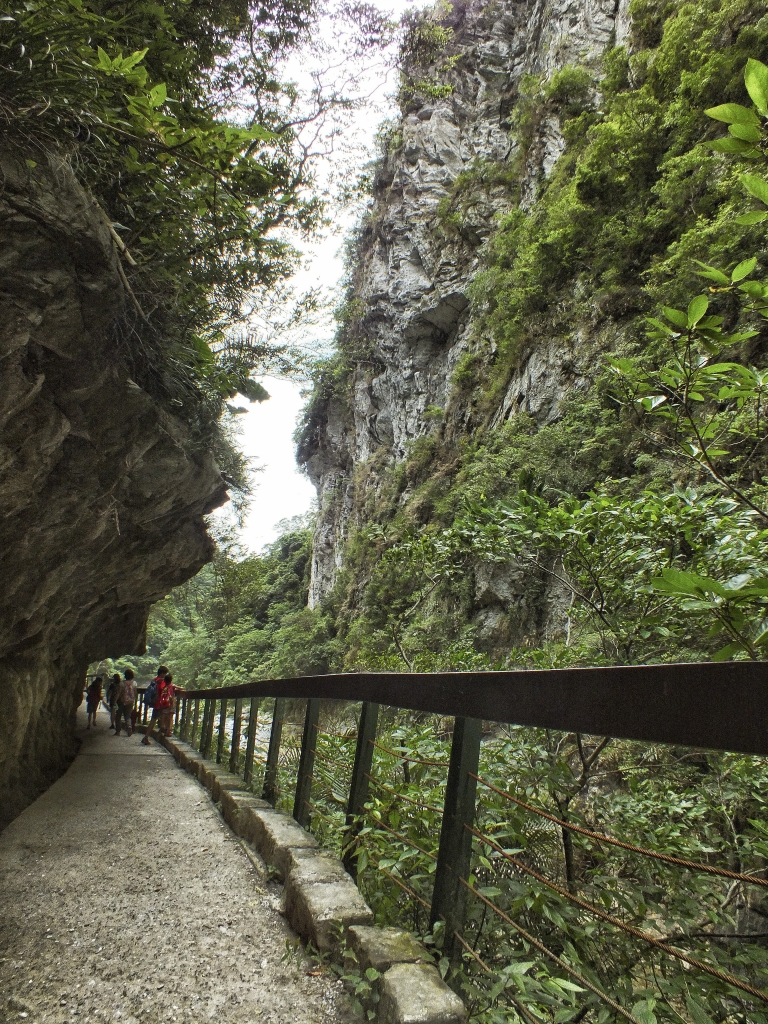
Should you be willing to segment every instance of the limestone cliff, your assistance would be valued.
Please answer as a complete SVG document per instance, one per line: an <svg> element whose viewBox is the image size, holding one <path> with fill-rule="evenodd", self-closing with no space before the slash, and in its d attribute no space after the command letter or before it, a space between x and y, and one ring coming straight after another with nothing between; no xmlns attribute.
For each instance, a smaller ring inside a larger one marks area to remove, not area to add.
<svg viewBox="0 0 768 1024"><path fill-rule="evenodd" d="M108 226L65 164L0 152L0 364L3 373L0 394L0 493L3 509L0 533L3 555L0 624L0 828L64 769L74 753L74 712L80 700L85 669L93 659L142 651L148 606L199 570L213 551L202 516L227 500L225 485L211 456L194 451L187 426L131 379L126 355L139 358L140 337L121 328L126 299Z"/></svg>
<svg viewBox="0 0 768 1024"><path fill-rule="evenodd" d="M439 100L417 95L404 99L401 121L377 174L372 212L362 226L357 246L359 261L351 280L357 319L354 329L363 349L348 393L318 398L298 452L319 492L320 514L315 539L310 604L317 604L329 591L344 560L344 542L362 498L353 479L355 467L374 457L389 463L405 458L410 443L436 429L432 409L441 413L447 430L461 433L473 425L473 407L462 394L451 393L451 377L463 354L472 346L473 310L466 292L477 270L484 245L497 218L515 202L524 207L534 198L539 180L547 176L565 147L556 114L544 117L524 152L514 140L509 119L527 75L548 79L567 65L596 65L606 49L624 42L629 29L628 0L477 0L467 5L455 3L447 20L453 30L457 62L444 78L451 90ZM522 409L542 424L556 417L564 394L582 385L584 369L591 359L590 346L555 337L537 346L514 372L495 414L495 423ZM461 229L448 235L440 218L460 176L472 167L506 165L518 167L519 191L514 199L507 183L492 181L465 206ZM507 583L494 597L492 580L477 581L496 603L510 603Z"/></svg>

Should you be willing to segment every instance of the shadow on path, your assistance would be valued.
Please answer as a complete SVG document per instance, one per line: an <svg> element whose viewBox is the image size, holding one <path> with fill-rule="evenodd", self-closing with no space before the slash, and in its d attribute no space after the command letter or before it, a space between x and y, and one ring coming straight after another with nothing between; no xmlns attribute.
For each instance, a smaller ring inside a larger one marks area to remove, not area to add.
<svg viewBox="0 0 768 1024"><path fill-rule="evenodd" d="M347 1021L342 993L329 975L308 976L306 963L280 963L288 940L295 938L277 911L280 889L260 876L210 801L207 792L158 745L141 746L140 735L115 737L103 708L96 729L87 732L82 708L78 718L82 749L66 774L0 834L0 1021L18 1024L113 1021L123 1024L215 1021L225 1024L328 1024Z"/></svg>

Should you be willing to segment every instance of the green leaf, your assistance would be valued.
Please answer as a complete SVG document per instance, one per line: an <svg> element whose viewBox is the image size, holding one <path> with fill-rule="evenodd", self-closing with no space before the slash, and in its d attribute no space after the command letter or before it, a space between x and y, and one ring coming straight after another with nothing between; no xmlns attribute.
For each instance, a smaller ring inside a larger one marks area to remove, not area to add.
<svg viewBox="0 0 768 1024"><path fill-rule="evenodd" d="M754 270L757 264L757 257L753 257L738 264L731 273L731 280L733 283L737 283L750 275Z"/></svg>
<svg viewBox="0 0 768 1024"><path fill-rule="evenodd" d="M98 59L96 65L99 69L111 72L113 68L113 63L104 49L100 45L97 49L97 55Z"/></svg>
<svg viewBox="0 0 768 1024"><path fill-rule="evenodd" d="M696 1000L692 996L688 995L686 1001L687 1008L694 1024L714 1024L713 1020L708 1014L703 1006Z"/></svg>
<svg viewBox="0 0 768 1024"><path fill-rule="evenodd" d="M706 313L709 306L709 301L706 295L699 295L692 299L688 307L687 316L687 327L694 327L702 318Z"/></svg>
<svg viewBox="0 0 768 1024"><path fill-rule="evenodd" d="M131 70L144 59L149 49L145 48L144 50L136 51L124 59L122 65L122 70L127 71Z"/></svg>
<svg viewBox="0 0 768 1024"><path fill-rule="evenodd" d="M689 572L665 568L662 572L662 577L652 579L651 584L655 590L666 593L675 594L699 598L704 594L710 593L722 597L728 597L727 592L718 581Z"/></svg>
<svg viewBox="0 0 768 1024"><path fill-rule="evenodd" d="M729 134L733 137L743 140L750 143L756 143L760 142L762 135L759 128L752 125L737 124L729 126Z"/></svg>
<svg viewBox="0 0 768 1024"><path fill-rule="evenodd" d="M668 307L663 307L663 312L669 321L679 327L685 329L688 325L688 317L683 311Z"/></svg>
<svg viewBox="0 0 768 1024"><path fill-rule="evenodd" d="M761 212L753 212L742 215L736 218L736 223L744 226L748 226L763 222L768 218L768 211Z"/></svg>
<svg viewBox="0 0 768 1024"><path fill-rule="evenodd" d="M741 176L740 180L750 194L768 206L768 183L765 179L753 174L745 174Z"/></svg>
<svg viewBox="0 0 768 1024"><path fill-rule="evenodd" d="M755 146L741 140L730 137L726 137L715 141L709 145L714 152L734 154L746 154L755 150Z"/></svg>
<svg viewBox="0 0 768 1024"><path fill-rule="evenodd" d="M515 974L522 975L526 973L531 967L535 966L536 961L517 961L511 963L504 968L504 974Z"/></svg>
<svg viewBox="0 0 768 1024"><path fill-rule="evenodd" d="M754 111L750 109L735 103L726 103L705 110L705 114L711 118L728 124L757 125L761 124L758 118Z"/></svg>
<svg viewBox="0 0 768 1024"><path fill-rule="evenodd" d="M745 84L750 97L762 115L768 116L768 67L760 61L750 58L747 62L744 77Z"/></svg>
<svg viewBox="0 0 768 1024"><path fill-rule="evenodd" d="M160 83L152 88L149 94L149 101L153 107L157 107L161 106L166 102L167 96L167 88L164 83Z"/></svg>
<svg viewBox="0 0 768 1024"><path fill-rule="evenodd" d="M644 1001L636 1003L632 1009L632 1014L643 1024L657 1024L657 1019L652 1009L656 1002L652 1000Z"/></svg>
<svg viewBox="0 0 768 1024"><path fill-rule="evenodd" d="M714 281L716 284L727 285L731 284L729 277L725 275L722 271L703 263L698 260L693 260L704 270L697 272L698 275Z"/></svg>
<svg viewBox="0 0 768 1024"><path fill-rule="evenodd" d="M380 973L375 968L369 967L365 972L366 978L370 981L376 981L381 977Z"/></svg>
<svg viewBox="0 0 768 1024"><path fill-rule="evenodd" d="M551 981L558 987L567 991L576 992L584 992L585 989L566 979L552 978Z"/></svg>
<svg viewBox="0 0 768 1024"><path fill-rule="evenodd" d="M711 655L711 661L716 662L722 662L731 659L734 655L743 651L744 649L742 645L736 642L732 642L719 649L718 651Z"/></svg>

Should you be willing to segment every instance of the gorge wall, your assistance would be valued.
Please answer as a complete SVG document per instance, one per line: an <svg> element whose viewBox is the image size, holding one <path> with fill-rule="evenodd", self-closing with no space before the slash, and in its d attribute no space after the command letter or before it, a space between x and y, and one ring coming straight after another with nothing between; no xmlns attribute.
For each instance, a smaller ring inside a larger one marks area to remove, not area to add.
<svg viewBox="0 0 768 1024"><path fill-rule="evenodd" d="M31 153L0 152L0 351L3 385L0 395L0 493L3 509L0 536L3 554L0 629L0 829L59 774L75 754L74 713L81 699L85 670L92 660L142 651L148 606L196 573L213 553L203 516L227 500L226 487L212 458L194 450L186 424L130 379L124 346L140 349L140 335L121 328L127 302L108 225L67 166Z"/></svg>
<svg viewBox="0 0 768 1024"><path fill-rule="evenodd" d="M336 353L319 375L305 416L297 453L319 492L319 515L314 541L310 606L330 615L348 669L421 665L422 669L525 664L528 651L570 646L573 589L555 564L533 556L520 561L465 555L461 573L441 561L441 579L419 567L419 556L470 508L475 529L479 512L517 499L518 489L547 491L552 502L582 497L605 482L628 497L645 487L690 485L639 426L631 405L610 380L605 354L636 355L649 348L646 315L664 306L683 308L702 287L695 262L734 267L745 252L763 250L765 238L737 233L723 196L737 184L739 169L711 149L720 129L704 111L726 100L743 103L745 62L768 59L766 0L699 0L692 4L663 4L653 0L480 0L456 1L418 19L403 48L400 117L384 129L369 208L350 247L347 299L341 310Z"/></svg>
<svg viewBox="0 0 768 1024"><path fill-rule="evenodd" d="M513 130L513 115L527 81L549 81L562 69L573 65L597 70L606 50L626 44L629 30L628 0L475 0L469 4L455 3L445 21L454 36L450 53L459 58L441 77L445 95L430 98L417 90L402 101L402 118L393 130L377 170L372 207L360 230L350 288L353 324L342 327L341 343L353 351L345 389L318 389L298 453L318 491L320 512L315 536L310 605L319 605L332 589L345 559L345 540L362 522L360 510L379 486L382 467L407 460L414 442L428 434L449 441L469 435L480 424L474 396L455 386L457 366L475 351L487 362L494 360L494 344L477 337L476 314L468 294L497 220L513 207L528 208L565 148L559 110L554 106L541 117L531 138L522 143ZM513 370L486 423L497 425L524 410L540 425L557 419L562 398L583 386L603 343L597 331L589 338L554 333L544 338ZM493 621L514 602L524 601L525 579L517 588L478 567L477 594L488 607L479 617ZM467 173L474 174L457 228L446 217ZM397 498L402 508L413 495L408 486ZM376 467L362 479L360 467ZM587 103L599 102L596 90Z"/></svg>

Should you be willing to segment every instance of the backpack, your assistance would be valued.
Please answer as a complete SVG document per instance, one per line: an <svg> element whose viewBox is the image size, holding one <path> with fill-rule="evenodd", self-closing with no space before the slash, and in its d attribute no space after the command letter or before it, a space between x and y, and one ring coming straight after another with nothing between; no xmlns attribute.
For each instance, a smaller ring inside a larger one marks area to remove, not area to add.
<svg viewBox="0 0 768 1024"><path fill-rule="evenodd" d="M150 708L154 708L158 695L158 682L155 678L147 687L144 693L144 704Z"/></svg>

